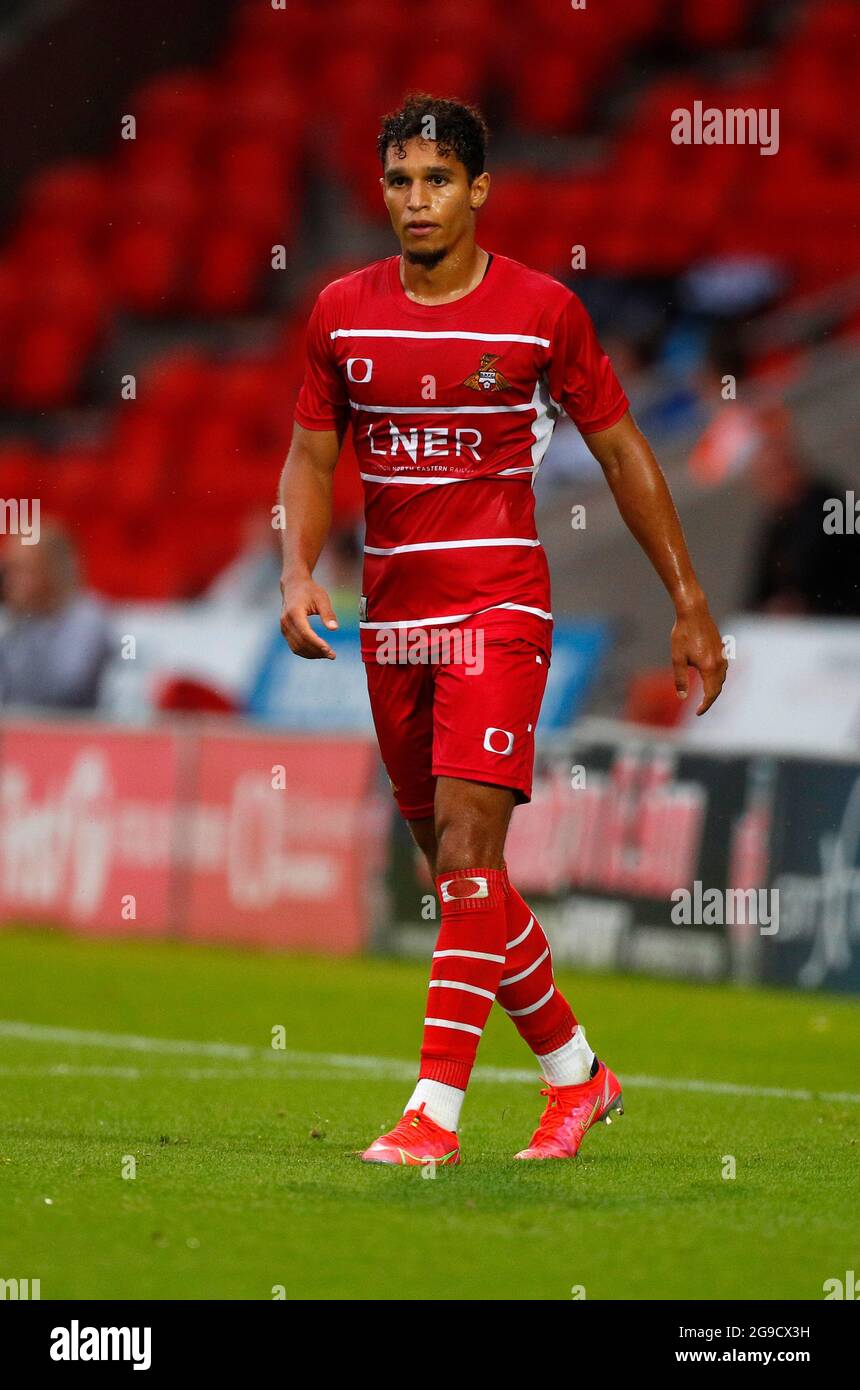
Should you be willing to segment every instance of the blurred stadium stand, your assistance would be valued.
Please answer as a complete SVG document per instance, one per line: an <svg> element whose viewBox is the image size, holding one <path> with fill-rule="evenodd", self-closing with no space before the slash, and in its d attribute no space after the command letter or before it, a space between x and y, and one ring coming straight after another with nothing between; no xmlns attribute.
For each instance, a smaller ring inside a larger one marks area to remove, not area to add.
<svg viewBox="0 0 860 1390"><path fill-rule="evenodd" d="M301 374L304 327L316 290L339 273L394 250L378 188L374 141L380 114L415 86L479 101L491 121L494 190L479 231L480 243L564 278L589 304L671 479L697 561L718 612L732 609L742 592L755 505L741 476L702 490L689 479L684 462L703 421L694 383L715 326L735 331L754 390L787 398L812 455L849 482L847 446L856 435L860 290L857 249L858 147L845 117L856 83L851 44L858 8L847 0L610 0L560 20L558 4L542 0L522 12L479 0L467 6L444 0L421 18L428 46L419 65L404 61L398 7L381 0L335 0L274 10L268 0L149 7L136 32L105 4L80 2L7 11L0 62L21 126L38 106L37 136L20 142L0 259L0 467L5 495L37 496L77 537L92 587L115 599L196 597L236 552L244 515L271 501ZM666 615L659 604L642 613L643 565L594 474L551 465L541 521L559 613L598 613L620 619L619 665L596 699L617 708L624 680L663 641ZM782 123L778 157L740 146L680 148L669 141L671 111L699 100L721 106L779 107ZM78 59L105 64L104 91L88 112L68 84L53 95L25 84L38 56L58 51L74 33ZM359 482L347 456L337 474L336 525L353 526L360 512ZM735 290L730 312L691 288L690 268L723 273ZM571 538L568 513L574 500L589 505L589 528ZM569 270L573 244L587 247L588 274ZM120 139L120 121L134 115L137 138ZM566 460L572 432L561 429L554 447ZM271 269L272 247L284 246L285 269ZM135 399L121 398L128 373L136 377Z"/></svg>

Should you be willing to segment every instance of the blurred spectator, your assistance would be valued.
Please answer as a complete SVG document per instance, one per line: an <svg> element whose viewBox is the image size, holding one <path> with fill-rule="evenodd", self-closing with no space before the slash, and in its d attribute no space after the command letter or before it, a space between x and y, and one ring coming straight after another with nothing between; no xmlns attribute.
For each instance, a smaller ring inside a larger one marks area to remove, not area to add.
<svg viewBox="0 0 860 1390"><path fill-rule="evenodd" d="M276 619L280 609L280 591L279 586L281 566L280 542L281 532L272 526L271 511L260 509L249 512L244 518L240 548L236 556L215 578L204 595L207 601L230 607L258 609L268 607Z"/></svg>
<svg viewBox="0 0 860 1390"><path fill-rule="evenodd" d="M248 513L243 524L243 541L238 554L210 585L204 597L207 601L228 607L271 611L274 622L280 613L281 531L272 527L271 512L261 509ZM356 617L360 587L362 553L354 526L333 528L315 569L314 578L328 591L338 617L347 621Z"/></svg>
<svg viewBox="0 0 860 1390"><path fill-rule="evenodd" d="M67 534L55 524L43 524L38 544L28 544L21 538L9 538L2 554L4 607L0 632L0 705L24 705L62 709L91 709L97 706L101 679L113 647L113 636L106 611L95 598L79 589L77 559Z"/></svg>
<svg viewBox="0 0 860 1390"><path fill-rule="evenodd" d="M691 450L688 461L690 475L699 486L707 488L721 484L747 468L761 442L760 408L755 405L743 404L736 399L737 385L745 375L745 360L735 334L717 333L712 338L705 361L697 374L696 385L701 404L708 417L704 430Z"/></svg>
<svg viewBox="0 0 860 1390"><path fill-rule="evenodd" d="M333 531L321 555L314 577L327 591L339 621L353 622L357 620L361 584L362 554L355 527L343 527Z"/></svg>
<svg viewBox="0 0 860 1390"><path fill-rule="evenodd" d="M813 473L799 452L787 411L777 407L762 415L762 440L752 458L750 475L755 490L767 511L756 543L757 561L748 600L750 608L771 614L860 617L860 571L858 538L852 534L829 534L824 530L825 506L829 499L845 498L845 487Z"/></svg>

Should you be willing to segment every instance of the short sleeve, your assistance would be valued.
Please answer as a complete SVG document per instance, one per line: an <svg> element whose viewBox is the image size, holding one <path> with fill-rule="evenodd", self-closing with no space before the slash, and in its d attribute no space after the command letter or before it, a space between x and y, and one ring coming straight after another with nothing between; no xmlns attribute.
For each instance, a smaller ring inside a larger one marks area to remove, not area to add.
<svg viewBox="0 0 860 1390"><path fill-rule="evenodd" d="M345 426L348 409L348 401L342 377L332 351L333 341L326 327L322 296L317 299L309 320L306 339L305 374L295 410L295 419L300 426L309 430L341 430Z"/></svg>
<svg viewBox="0 0 860 1390"><path fill-rule="evenodd" d="M629 407L629 402L599 341L589 314L576 296L571 294L552 331L549 363L546 371L551 398L561 405L583 434L597 432L617 423Z"/></svg>

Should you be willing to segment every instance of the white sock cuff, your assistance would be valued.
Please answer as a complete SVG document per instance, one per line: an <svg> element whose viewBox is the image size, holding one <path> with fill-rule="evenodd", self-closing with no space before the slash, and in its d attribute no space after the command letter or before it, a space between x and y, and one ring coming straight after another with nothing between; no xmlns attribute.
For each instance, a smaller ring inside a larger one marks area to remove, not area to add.
<svg viewBox="0 0 860 1390"><path fill-rule="evenodd" d="M578 1024L572 1038L559 1048L547 1054L537 1056L542 1076L552 1085L563 1086L582 1084L590 1078L595 1054L588 1044L584 1029Z"/></svg>
<svg viewBox="0 0 860 1390"><path fill-rule="evenodd" d="M423 1077L418 1081L412 1094L404 1109L404 1113L409 1110L418 1109L423 1102L425 1106L425 1113L433 1120L447 1130L456 1131L465 1094L461 1089Z"/></svg>

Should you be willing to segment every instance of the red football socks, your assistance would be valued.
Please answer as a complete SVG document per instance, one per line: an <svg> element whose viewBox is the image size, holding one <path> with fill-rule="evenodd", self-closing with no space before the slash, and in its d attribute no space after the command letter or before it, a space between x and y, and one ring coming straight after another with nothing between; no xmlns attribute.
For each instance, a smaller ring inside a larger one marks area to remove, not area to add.
<svg viewBox="0 0 860 1390"><path fill-rule="evenodd" d="M551 1052L570 1041L577 1026L577 1021L568 1003L554 983L550 948L545 933L531 910L509 880L505 868L507 915L506 959L498 990L498 1001L509 1015L526 1043L538 1057Z"/></svg>
<svg viewBox="0 0 860 1390"><path fill-rule="evenodd" d="M436 882L441 906L441 926L433 957L421 1055L420 1078L465 1090L489 1013L496 996L532 1052L540 1058L572 1041L578 1021L554 982L549 944L539 922L509 880L506 869L475 868L438 875Z"/></svg>
<svg viewBox="0 0 860 1390"><path fill-rule="evenodd" d="M508 931L508 882L505 870L478 868L440 874L436 880L441 907L441 926L433 957L421 1055L420 1077L465 1090L473 1066L478 1045L506 965L505 947Z"/></svg>

